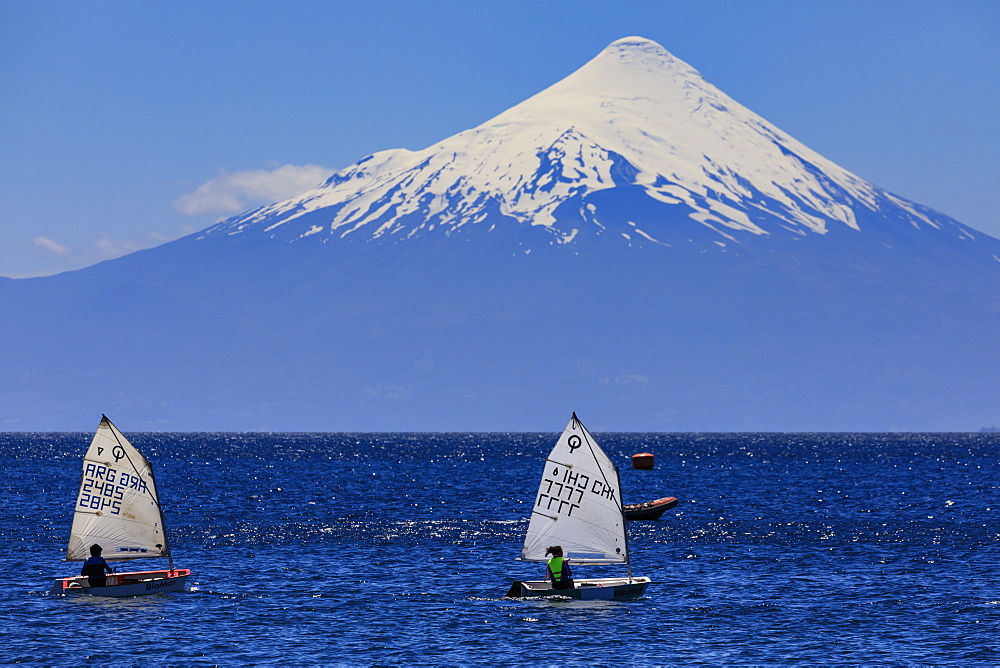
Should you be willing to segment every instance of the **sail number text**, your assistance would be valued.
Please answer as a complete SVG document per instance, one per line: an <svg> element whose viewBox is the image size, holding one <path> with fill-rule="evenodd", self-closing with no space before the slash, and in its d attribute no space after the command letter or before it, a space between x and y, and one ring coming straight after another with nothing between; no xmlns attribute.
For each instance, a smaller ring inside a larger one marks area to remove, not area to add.
<svg viewBox="0 0 1000 668"><path fill-rule="evenodd" d="M602 481L581 473L574 473L571 469L555 467L552 472L544 477L541 485L536 503L536 507L543 510L571 516L574 509L578 508L588 492L615 502L615 488L607 485Z"/></svg>
<svg viewBox="0 0 1000 668"><path fill-rule="evenodd" d="M81 489L77 504L78 508L97 511L109 510L112 515L120 514L120 505L126 492L132 490L144 495L147 491L146 482L141 478L126 472L119 471L112 467L91 463L87 463L85 467Z"/></svg>

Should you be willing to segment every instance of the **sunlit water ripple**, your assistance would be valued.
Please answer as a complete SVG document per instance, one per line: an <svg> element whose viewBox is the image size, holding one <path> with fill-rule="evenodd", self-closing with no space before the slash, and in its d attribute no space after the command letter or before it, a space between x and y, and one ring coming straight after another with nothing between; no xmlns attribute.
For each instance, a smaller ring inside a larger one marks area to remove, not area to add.
<svg viewBox="0 0 1000 668"><path fill-rule="evenodd" d="M706 663L1000 663L1000 501L997 434L714 434L597 434L598 441L620 466L626 503L673 495L682 501L659 521L630 524L635 573L655 580L644 599L627 603L542 602L502 598L512 579L539 576L539 566L516 561L544 457L557 434L127 434L155 465L177 566L192 568L190 591L122 600L48 595L51 578L76 572L79 564L62 562L87 434L0 434L0 452L6 461L0 486L0 566L12 581L0 591L1 662L124 664L621 664ZM628 457L647 450L658 457L655 471L632 471ZM587 574L620 574L578 567Z"/></svg>

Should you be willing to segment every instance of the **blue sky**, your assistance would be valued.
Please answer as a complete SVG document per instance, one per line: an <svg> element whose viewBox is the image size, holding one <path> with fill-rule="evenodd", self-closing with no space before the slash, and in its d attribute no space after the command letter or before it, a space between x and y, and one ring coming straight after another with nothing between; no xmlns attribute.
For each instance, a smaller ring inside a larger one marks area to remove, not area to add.
<svg viewBox="0 0 1000 668"><path fill-rule="evenodd" d="M364 2L211 0L155 2L73 0L0 0L0 276L27 277L74 269L190 233L234 213L311 186L326 174L381 149L418 149L483 122L572 72L617 38L637 34L657 41L732 97L840 165L886 189L939 210L979 230L1000 238L1000 2L989 0L807 2L803 0L634 2L368 0Z"/></svg>

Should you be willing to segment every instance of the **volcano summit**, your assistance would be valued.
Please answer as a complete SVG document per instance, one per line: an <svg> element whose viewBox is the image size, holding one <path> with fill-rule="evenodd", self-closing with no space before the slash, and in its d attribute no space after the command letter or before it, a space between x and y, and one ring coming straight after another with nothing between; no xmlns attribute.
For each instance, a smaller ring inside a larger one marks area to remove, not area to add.
<svg viewBox="0 0 1000 668"><path fill-rule="evenodd" d="M494 118L420 151L392 150L368 156L297 198L248 212L170 244L57 277L0 282L0 303L5 311L2 416L12 429L61 429L84 424L99 410L149 429L394 430L527 430L547 428L553 415L586 410L600 430L965 430L999 422L1000 242L930 209L885 191L829 161L728 97L655 42L632 36L615 42L570 76Z"/></svg>
<svg viewBox="0 0 1000 668"><path fill-rule="evenodd" d="M753 236L793 238L826 233L833 227L859 231L859 218L895 216L918 228L948 228L949 235L972 239L973 232L927 209L887 193L820 156L704 81L696 71L650 40L634 37L616 41L574 74L489 121L418 152L399 150L377 153L334 175L324 185L297 198L249 213L210 229L207 234L259 233L291 241L308 237L375 240L412 238L435 230L450 235L478 225L496 226L498 220L548 231L551 244L571 244L579 234L613 236L635 245L676 245L667 241L694 235L722 248L749 243ZM632 222L613 233L607 225L617 212L602 215L600 204L613 209L609 196L649 199L645 206L663 205L645 229Z"/></svg>

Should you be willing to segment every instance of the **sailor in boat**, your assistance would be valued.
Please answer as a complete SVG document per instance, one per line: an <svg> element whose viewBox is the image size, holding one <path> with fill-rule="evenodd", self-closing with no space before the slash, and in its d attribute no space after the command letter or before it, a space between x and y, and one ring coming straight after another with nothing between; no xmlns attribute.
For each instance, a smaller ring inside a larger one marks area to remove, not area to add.
<svg viewBox="0 0 1000 668"><path fill-rule="evenodd" d="M106 573L111 573L114 571L102 556L102 547L96 543L90 546L90 552L91 556L85 561L81 569L81 575L88 576L89 587L101 587L106 586Z"/></svg>
<svg viewBox="0 0 1000 668"><path fill-rule="evenodd" d="M553 555L547 564L546 578L552 582L553 589L570 589L574 588L574 582L572 578L572 572L568 560L563 558L563 550L561 546L551 546L547 548L546 555Z"/></svg>

